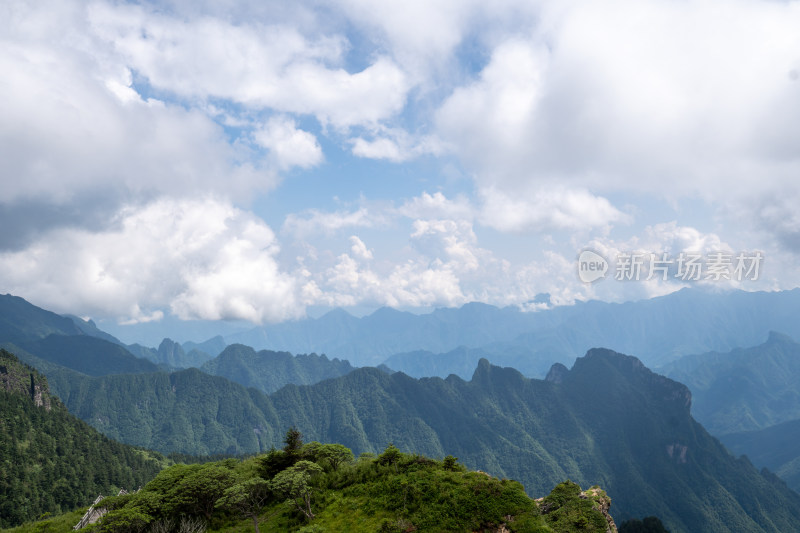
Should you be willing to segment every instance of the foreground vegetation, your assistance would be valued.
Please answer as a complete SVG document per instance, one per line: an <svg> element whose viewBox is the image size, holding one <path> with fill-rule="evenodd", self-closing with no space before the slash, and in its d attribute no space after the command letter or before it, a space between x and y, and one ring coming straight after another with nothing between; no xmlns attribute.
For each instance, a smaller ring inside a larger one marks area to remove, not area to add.
<svg viewBox="0 0 800 533"><path fill-rule="evenodd" d="M379 455L365 455L355 460L350 449L338 444L303 443L299 431L289 430L283 449L243 460L232 459L193 465L178 464L165 469L137 493L107 498L100 504L109 511L98 523L85 527L85 532L254 531L258 533L292 531L312 532L335 531L401 532L408 531L494 531L504 525L508 531L529 532L605 532L610 525L600 508L607 508L611 500L598 487L582 493L579 486L569 481L560 484L547 496L537 501L528 497L519 482L498 479L481 472L469 472L451 455L440 461L414 454L404 454L391 444ZM20 533L69 531L80 517L72 512L69 520L59 517L21 526L13 531Z"/></svg>

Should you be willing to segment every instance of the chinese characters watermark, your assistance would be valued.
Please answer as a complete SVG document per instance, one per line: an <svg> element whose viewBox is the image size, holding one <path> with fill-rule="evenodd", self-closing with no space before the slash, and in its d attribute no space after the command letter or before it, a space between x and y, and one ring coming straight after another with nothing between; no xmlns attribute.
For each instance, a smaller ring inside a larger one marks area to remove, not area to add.
<svg viewBox="0 0 800 533"><path fill-rule="evenodd" d="M627 252L619 253L614 259L613 276L616 281L647 281L655 279L665 281L672 279L683 281L758 281L764 257L761 251L732 253L717 251L705 254L693 252L681 252L674 256L667 253ZM589 283L604 279L611 268L609 261L602 255L592 250L583 250L578 258L578 276L581 281Z"/></svg>

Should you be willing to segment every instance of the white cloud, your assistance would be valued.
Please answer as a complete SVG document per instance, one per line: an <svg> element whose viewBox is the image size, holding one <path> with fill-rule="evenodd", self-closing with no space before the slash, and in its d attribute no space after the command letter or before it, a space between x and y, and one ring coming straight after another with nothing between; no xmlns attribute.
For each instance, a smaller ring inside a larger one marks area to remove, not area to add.
<svg viewBox="0 0 800 533"><path fill-rule="evenodd" d="M583 230L607 226L615 222L628 220L627 216L615 208L607 199L593 195L585 190L569 190L561 188L533 191L529 194L523 194L514 196L495 188L488 188L481 191L482 201L481 222L500 231L531 231L546 232L554 229Z"/></svg>
<svg viewBox="0 0 800 533"><path fill-rule="evenodd" d="M361 260L366 261L373 259L373 253L358 236L350 236L350 242L352 243L351 250L354 256Z"/></svg>
<svg viewBox="0 0 800 533"><path fill-rule="evenodd" d="M315 209L311 209L299 214L288 214L281 230L301 239L317 234L330 235L342 229L360 227L372 227L379 226L385 223L386 219L381 213L375 213L365 206L353 211L346 211L326 212Z"/></svg>
<svg viewBox="0 0 800 533"><path fill-rule="evenodd" d="M323 160L322 150L315 136L309 132L298 129L294 120L284 117L274 117L252 134L257 144L268 149L278 168L285 171L295 167L307 169L320 164Z"/></svg>
<svg viewBox="0 0 800 533"><path fill-rule="evenodd" d="M140 7L97 4L90 10L90 19L94 30L124 56L129 65L148 78L152 85L187 98L221 98L258 108L271 108L277 111L315 115L322 123L342 127L374 123L392 116L403 108L409 85L402 70L387 57L375 57L362 71L351 73L343 68L343 57L347 44L342 36L307 38L293 26L264 24L254 21L232 24L219 19L200 16L181 18L150 11Z"/></svg>
<svg viewBox="0 0 800 533"><path fill-rule="evenodd" d="M438 139L432 136L412 136L403 130L383 128L379 134L371 140L367 140L361 137L351 139L352 153L358 157L374 159L384 159L396 163L400 163L427 154L438 155L444 152L444 147Z"/></svg>
<svg viewBox="0 0 800 533"><path fill-rule="evenodd" d="M633 3L620 0L602 4L588 1L536 3L537 21L522 32L508 32L494 43L489 60L474 79L453 90L436 113L437 134L459 155L480 191L491 190L517 200L536 188L586 191L596 197L633 193L671 200L700 197L716 208L751 200L754 192L767 194L792 189L800 166L789 140L800 136L800 121L789 119L800 111L797 75L800 59L800 7L797 3L733 0L722 11L715 3L648 0ZM498 219L495 227L518 227L500 210L486 220ZM789 240L798 240L793 230Z"/></svg>
<svg viewBox="0 0 800 533"><path fill-rule="evenodd" d="M406 201L399 207L395 210L401 215L413 219L443 219L472 220L474 217L474 209L467 198L463 196L458 196L454 199L447 198L442 192L438 191L432 194L425 192L418 196Z"/></svg>
<svg viewBox="0 0 800 533"><path fill-rule="evenodd" d="M472 224L466 221L456 220L416 220L413 224L414 231L411 235L413 247L436 261L441 261L454 271L467 271L476 270L479 266L478 254L483 252L477 248L477 238L472 228Z"/></svg>
<svg viewBox="0 0 800 533"><path fill-rule="evenodd" d="M304 309L296 298L296 280L279 269L275 257L279 250L274 234L261 220L227 204L212 200L194 201L159 200L144 206L127 208L119 214L113 229L95 233L73 229L54 230L22 251L0 254L3 289L32 299L48 308L64 312L80 312L100 317L117 316L133 322L160 319L163 308L182 318L219 319L243 319L255 322L278 321L302 315Z"/></svg>
<svg viewBox="0 0 800 533"><path fill-rule="evenodd" d="M424 0L386 1L377 3L366 0L347 0L335 3L334 10L343 10L349 19L356 22L360 30L389 49L398 62L413 75L415 82L425 83L427 78L435 74L437 68L442 68L462 40L475 13L482 3L469 0L453 0L430 2Z"/></svg>
<svg viewBox="0 0 800 533"><path fill-rule="evenodd" d="M186 189L223 192L240 197L271 189L277 182L277 176L243 147L230 144L219 126L200 111L165 104L156 100L143 100L133 88L131 71L116 61L114 49L95 38L86 25L82 3L56 2L47 6L13 3L4 8L0 52L0 69L13 78L13 83L0 84L0 99L5 103L0 108L0 173L17 178L0 180L0 194L3 204L28 199L64 204L82 196L95 195L94 201L115 202L127 195L150 197L162 193L181 195Z"/></svg>

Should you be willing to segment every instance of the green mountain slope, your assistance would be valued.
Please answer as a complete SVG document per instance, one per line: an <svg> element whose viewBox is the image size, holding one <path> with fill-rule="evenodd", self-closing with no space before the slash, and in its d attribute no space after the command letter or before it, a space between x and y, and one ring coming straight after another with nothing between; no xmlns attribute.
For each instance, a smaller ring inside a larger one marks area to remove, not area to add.
<svg viewBox="0 0 800 533"><path fill-rule="evenodd" d="M44 513L57 513L73 509L92 500L99 494L115 493L121 488L134 489L151 479L161 468L160 462L150 455L109 439L70 414L58 399L51 396L47 381L35 370L21 363L15 356L4 350L0 350L0 466L0 527L8 527L37 517Z"/></svg>
<svg viewBox="0 0 800 533"><path fill-rule="evenodd" d="M354 369L348 362L337 359L330 360L324 355L311 354L294 356L287 352L276 352L264 350L257 352L251 347L237 344L227 346L220 355L204 363L200 368L207 373L224 377L248 387L253 387L267 393L273 392L287 384L303 385L316 383L325 379L343 376Z"/></svg>
<svg viewBox="0 0 800 533"><path fill-rule="evenodd" d="M172 373L150 373L91 377L63 369L50 369L49 380L54 391L74 414L110 437L129 444L168 453L172 452L195 455L253 453L266 450L280 439L281 424L268 398L254 389L247 389L224 378L209 375L196 369L187 369Z"/></svg>
<svg viewBox="0 0 800 533"><path fill-rule="evenodd" d="M731 433L756 430L786 421L800 418L800 344L785 335L772 332L765 343L750 348L736 349L727 353L714 352L685 357L661 369L662 373L687 385L693 393L693 415L713 434L719 436Z"/></svg>

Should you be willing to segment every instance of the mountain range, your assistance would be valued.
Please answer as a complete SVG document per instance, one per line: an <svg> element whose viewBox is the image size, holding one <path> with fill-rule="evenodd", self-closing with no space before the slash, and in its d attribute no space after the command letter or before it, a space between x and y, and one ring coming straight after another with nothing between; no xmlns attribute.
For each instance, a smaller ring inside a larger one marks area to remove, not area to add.
<svg viewBox="0 0 800 533"><path fill-rule="evenodd" d="M257 452L278 444L286 427L297 426L309 439L340 442L357 452L378 452L391 442L403 449L438 457L453 453L467 466L521 481L531 493L539 493L567 478L584 485L601 484L613 495L617 519L657 514L674 531L790 531L800 511L800 497L773 475L759 472L745 459L736 459L689 416L690 394L686 387L647 370L637 359L605 350L592 350L569 370L557 365L547 381L529 379L512 369L496 367L482 359L469 383L457 377L414 379L402 373L389 374L373 368L359 368L344 376L308 386L287 386L269 396L193 369L167 374L110 375L97 377L53 374L51 381L72 411L118 439L166 451L213 452Z"/></svg>
<svg viewBox="0 0 800 533"><path fill-rule="evenodd" d="M658 514L672 531L797 531L800 497L769 471L760 472L745 458L736 459L690 415L691 395L687 386L649 371L638 359L604 349L591 349L568 368L563 363L552 364L545 380L527 378L521 372L489 363L501 343L478 349L450 350L463 375L471 357L480 356L468 381L456 375L415 379L403 372L391 373L373 368L350 369L348 362L315 355L300 357L234 345L200 365L240 381L252 388L192 368L168 373L163 362L152 372L123 345L71 319L40 310L18 298L0 296L0 342L47 375L52 389L75 414L116 439L166 452L205 453L254 453L278 445L287 427L297 427L312 440L342 443L357 452L379 452L391 441L404 450L434 456L457 455L466 466L522 481L532 494L541 493L567 478L586 486L599 483L614 497L615 517L622 519ZM757 293L755 297L725 295L718 303L741 297L746 304L763 297L778 306L768 318L737 335L720 327L703 337L689 331L686 346L722 345L753 336L768 324L782 324L796 294ZM771 360L784 365L791 365L791 340L775 333L766 344L779 344ZM292 374L317 383L280 386ZM187 353L183 346L170 342L161 344L173 354ZM80 359L81 342L87 346L91 366ZM421 364L432 365L424 353L411 351ZM746 311L727 310L723 316L744 318ZM107 369L98 346L108 348L110 357ZM723 375L726 358L721 356L709 368L719 366ZM691 365L688 357L675 367ZM766 386L771 382L757 379L754 383ZM405 328L405 314L396 329ZM64 340L63 354L56 346ZM690 300L697 295L678 294ZM626 313L636 313L635 303ZM652 311L639 310L644 318Z"/></svg>

